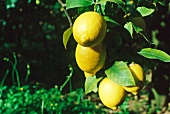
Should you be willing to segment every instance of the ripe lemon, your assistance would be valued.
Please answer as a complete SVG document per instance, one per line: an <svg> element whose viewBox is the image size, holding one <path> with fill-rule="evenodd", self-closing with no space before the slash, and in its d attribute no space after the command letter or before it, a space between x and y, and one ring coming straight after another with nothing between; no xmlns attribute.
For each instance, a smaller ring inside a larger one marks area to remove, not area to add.
<svg viewBox="0 0 170 114"><path fill-rule="evenodd" d="M90 11L88 12L86 12L80 15L75 21L73 25L73 34L74 38L78 44L79 44L86 47L92 47L97 45L102 42L106 34L107 25L105 20L99 13Z"/></svg>
<svg viewBox="0 0 170 114"><path fill-rule="evenodd" d="M98 45L93 47L86 47L82 46L79 44L77 44L75 55L76 59L76 61L80 69L84 71L86 77L89 76L94 76L98 70L99 71L102 68L105 62L106 56L106 48L102 43Z"/></svg>
<svg viewBox="0 0 170 114"><path fill-rule="evenodd" d="M133 18L132 19L132 23L138 27L142 28L144 32L145 30L146 32L146 25L145 20L141 17L135 17Z"/></svg>
<svg viewBox="0 0 170 114"><path fill-rule="evenodd" d="M136 85L137 86L123 86L126 91L130 92L135 95L143 88L145 82L145 78L142 67L138 64L134 63L131 63L129 66L130 72L131 70L132 75L134 78Z"/></svg>
<svg viewBox="0 0 170 114"><path fill-rule="evenodd" d="M119 106L123 103L125 99L127 94L126 93L126 92L122 86L114 82L108 78L105 78L100 82L99 87L99 92L98 90L99 96L103 104L108 107L114 110L116 110L118 107Z"/></svg>

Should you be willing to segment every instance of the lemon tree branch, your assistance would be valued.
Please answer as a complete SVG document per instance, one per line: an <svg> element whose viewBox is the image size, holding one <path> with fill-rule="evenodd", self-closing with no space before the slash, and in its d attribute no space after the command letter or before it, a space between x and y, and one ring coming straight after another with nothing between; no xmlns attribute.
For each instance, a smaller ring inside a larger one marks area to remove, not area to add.
<svg viewBox="0 0 170 114"><path fill-rule="evenodd" d="M64 11L64 12L66 15L70 25L71 28L73 24L72 23L71 19L69 15L64 7L66 7L66 3L65 5L61 0L58 0L58 1L62 7Z"/></svg>

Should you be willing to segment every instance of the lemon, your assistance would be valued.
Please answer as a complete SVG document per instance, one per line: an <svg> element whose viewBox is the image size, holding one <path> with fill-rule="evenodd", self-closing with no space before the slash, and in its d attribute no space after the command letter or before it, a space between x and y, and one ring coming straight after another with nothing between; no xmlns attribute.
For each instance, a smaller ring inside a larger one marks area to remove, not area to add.
<svg viewBox="0 0 170 114"><path fill-rule="evenodd" d="M137 86L123 86L126 91L130 92L135 95L143 88L145 81L145 75L144 75L142 67L138 64L134 63L131 63L129 66L129 68L135 81L136 85Z"/></svg>
<svg viewBox="0 0 170 114"><path fill-rule="evenodd" d="M86 12L82 14L78 17L77 18L74 23L73 26L73 34L74 38L78 44L79 44L86 47L92 47L97 45L101 43L103 40L106 34L107 25L105 20L99 13L91 11L87 12Z"/></svg>
<svg viewBox="0 0 170 114"><path fill-rule="evenodd" d="M132 23L138 27L142 28L144 32L145 30L146 32L146 25L145 20L141 17L135 17L133 18L132 19Z"/></svg>
<svg viewBox="0 0 170 114"><path fill-rule="evenodd" d="M106 48L103 43L102 43L98 45L93 47L86 47L82 46L79 44L77 44L75 55L76 61L79 67L82 71L84 71L86 77L89 76L94 76L98 70L99 71L102 68L105 62L106 56Z"/></svg>
<svg viewBox="0 0 170 114"><path fill-rule="evenodd" d="M108 78L105 78L100 82L99 87L99 92L98 90L99 96L103 104L109 108L114 109L112 110L116 110L118 107L119 106L123 103L125 99L127 94L126 93L126 92L122 86L114 82Z"/></svg>

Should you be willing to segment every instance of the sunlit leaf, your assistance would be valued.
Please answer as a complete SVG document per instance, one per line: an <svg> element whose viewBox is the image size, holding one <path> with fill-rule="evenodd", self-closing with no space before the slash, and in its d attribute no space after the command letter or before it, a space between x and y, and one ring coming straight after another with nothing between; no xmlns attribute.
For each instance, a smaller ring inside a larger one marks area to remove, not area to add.
<svg viewBox="0 0 170 114"><path fill-rule="evenodd" d="M66 47L69 39L72 33L72 27L68 28L63 34L63 44L65 48L66 50L67 48Z"/></svg>
<svg viewBox="0 0 170 114"><path fill-rule="evenodd" d="M170 55L169 55L163 51L156 49L149 48L145 48L143 49L139 52L137 53L147 58L152 59L156 59L160 60L164 62L170 62Z"/></svg>
<svg viewBox="0 0 170 114"><path fill-rule="evenodd" d="M112 67L111 67L105 71L105 73L109 79L110 79L116 83L117 83L124 86L131 86L136 85L133 77L128 67L125 62L121 61L115 61L115 62Z"/></svg>
<svg viewBox="0 0 170 114"><path fill-rule="evenodd" d="M134 29L136 33L138 33L142 31L143 31L143 29L139 27L134 24L132 24Z"/></svg>
<svg viewBox="0 0 170 114"><path fill-rule="evenodd" d="M92 5L94 2L93 0L73 0L75 1L71 0L66 0L66 9L68 9L78 7L84 7Z"/></svg>
<svg viewBox="0 0 170 114"><path fill-rule="evenodd" d="M151 14L156 10L154 9L153 9L145 7L137 7L136 11L137 9L138 13L139 11L140 13L142 16L142 17L147 16Z"/></svg>
<svg viewBox="0 0 170 114"><path fill-rule="evenodd" d="M132 37L133 31L132 23L131 22L127 22L124 26L124 28L126 28L129 32L131 35Z"/></svg>
<svg viewBox="0 0 170 114"><path fill-rule="evenodd" d="M116 25L114 26L122 26L114 20L107 16L104 16L104 18L105 20L114 24Z"/></svg>
<svg viewBox="0 0 170 114"><path fill-rule="evenodd" d="M85 94L87 94L93 91L93 92L97 92L97 83L103 78L101 77L97 79L96 76L91 77L93 76L88 76L85 81Z"/></svg>

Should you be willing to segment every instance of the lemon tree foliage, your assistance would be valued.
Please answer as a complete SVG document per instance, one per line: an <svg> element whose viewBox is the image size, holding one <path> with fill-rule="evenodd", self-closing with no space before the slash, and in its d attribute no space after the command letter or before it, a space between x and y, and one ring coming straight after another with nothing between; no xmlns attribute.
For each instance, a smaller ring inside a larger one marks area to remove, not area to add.
<svg viewBox="0 0 170 114"><path fill-rule="evenodd" d="M72 33L72 27L68 28L63 34L63 42L65 49L67 49L66 45L67 47L67 43Z"/></svg>
<svg viewBox="0 0 170 114"><path fill-rule="evenodd" d="M157 8L156 4L166 5L168 3L167 0L155 0L151 1L145 0L133 0L129 1L117 0L76 0L74 1L70 0L66 0L66 9L72 10L76 10L76 8L84 8L87 10L83 10L77 15L73 15L72 18L74 22L73 27L73 31L71 27L64 32L63 37L63 42L65 49L67 44L72 33L74 38L77 43L77 46L82 47L79 49L75 48L75 59L80 69L84 72L85 78L85 93L87 94L91 92L97 92L99 86L101 81L107 78L106 83L102 84L102 87L99 87L99 94L100 98L104 105L112 109L117 109L118 106L122 104L126 96L126 92L129 92L135 95L144 87L145 78L144 74L143 69L139 64L135 64L133 68L129 67L129 63L137 62L141 63L142 60L151 59L157 59L164 62L170 62L170 56L164 51L152 48L141 48L146 46L142 43L138 44L142 39L143 38L145 42L144 44L148 42L148 46L155 45L153 40L148 33L147 25L147 21L146 16L148 18L152 17ZM117 96L120 90L115 88L107 90L108 85L112 88L113 84L122 90L120 93L124 96L120 97L116 97L113 99L109 96ZM78 20L81 15L86 13L89 14ZM105 75L98 76L98 71L100 71ZM94 14L101 15L98 17L94 16ZM137 79L142 76L142 81ZM104 97L108 95L110 99ZM85 41L88 41L88 43L84 44ZM113 104L113 106L107 105L109 104ZM139 42L135 43L136 39ZM139 57L141 60L137 60ZM114 104L115 101L118 104ZM75 27L75 22L76 24L76 30ZM79 21L77 25L77 20ZM104 45L104 47L100 45Z"/></svg>
<svg viewBox="0 0 170 114"><path fill-rule="evenodd" d="M131 63L129 66L129 68L135 81L135 84L137 85L133 86L123 86L124 89L129 92L135 95L137 95L139 91L143 88L145 81L145 76L143 70L143 69L140 65L135 63Z"/></svg>
<svg viewBox="0 0 170 114"><path fill-rule="evenodd" d="M142 17L150 15L154 12L156 7L155 6L152 2L146 1L141 1L140 0L139 5L136 9L141 15Z"/></svg>
<svg viewBox="0 0 170 114"><path fill-rule="evenodd" d="M132 36L133 34L133 29L132 22L128 22L124 25L124 29L125 27L129 32L132 37L134 36Z"/></svg>
<svg viewBox="0 0 170 114"><path fill-rule="evenodd" d="M97 86L98 82L103 78L101 77L97 79L96 76L90 77L92 76L90 76L86 78L85 83L85 94L87 94L93 91L93 92L97 92Z"/></svg>
<svg viewBox="0 0 170 114"><path fill-rule="evenodd" d="M131 73L128 67L125 62L121 61L115 61L115 62L112 67L111 67L105 71L106 74L108 78L117 83L124 86L134 86L135 84L135 82Z"/></svg>
<svg viewBox="0 0 170 114"><path fill-rule="evenodd" d="M131 23L132 21L132 25L133 25L135 30L137 33L141 31L146 31L146 25L145 20L141 17L134 17L133 19L132 17Z"/></svg>
<svg viewBox="0 0 170 114"><path fill-rule="evenodd" d="M107 16L104 16L104 18L107 22L111 22L112 23L116 26L121 26L119 23Z"/></svg>
<svg viewBox="0 0 170 114"><path fill-rule="evenodd" d="M125 3L121 0L99 0L98 4L106 3L109 2L113 2L117 4L124 12L125 13L127 13Z"/></svg>
<svg viewBox="0 0 170 114"><path fill-rule="evenodd" d="M66 0L66 9L68 9L78 7L82 7L89 6L93 4L93 0L74 0L74 3L73 0Z"/></svg>
<svg viewBox="0 0 170 114"><path fill-rule="evenodd" d="M137 53L147 58L152 59L156 59L160 60L164 62L170 62L170 55L169 55L163 51L156 49L148 48L144 48L139 52Z"/></svg>
<svg viewBox="0 0 170 114"><path fill-rule="evenodd" d="M142 17L138 16L140 17L134 17L129 21L131 22L127 22L124 26L124 28L128 30L132 38L136 37L132 34L134 34L137 33L141 35L141 37L142 35L144 39L151 44L153 44L151 40L150 40L145 32L146 30L146 25L145 21Z"/></svg>
<svg viewBox="0 0 170 114"><path fill-rule="evenodd" d="M151 14L156 10L154 9L143 7L138 7L136 10L142 14L140 15L144 16L142 17L150 15Z"/></svg>

